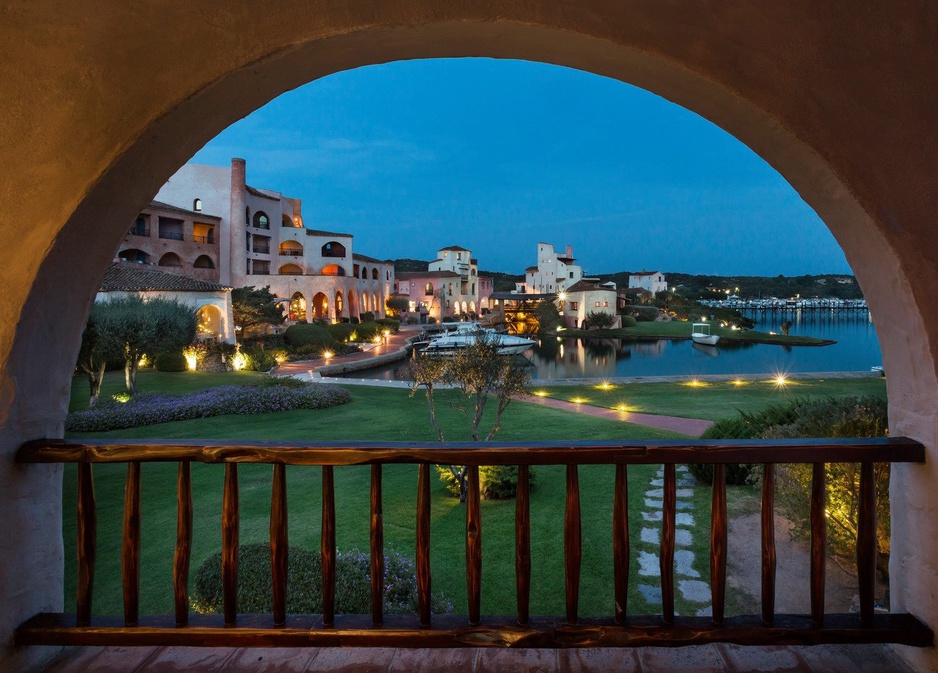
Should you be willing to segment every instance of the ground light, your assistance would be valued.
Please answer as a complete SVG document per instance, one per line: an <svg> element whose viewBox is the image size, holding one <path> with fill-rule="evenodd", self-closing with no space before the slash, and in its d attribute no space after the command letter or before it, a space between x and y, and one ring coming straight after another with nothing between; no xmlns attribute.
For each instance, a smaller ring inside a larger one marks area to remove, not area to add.
<svg viewBox="0 0 938 673"><path fill-rule="evenodd" d="M602 380L596 387L604 391L609 391L616 387L607 380Z"/></svg>
<svg viewBox="0 0 938 673"><path fill-rule="evenodd" d="M742 380L742 379L737 378L732 381L733 385L738 387L743 386L747 384L747 382Z"/></svg>
<svg viewBox="0 0 938 673"><path fill-rule="evenodd" d="M626 413L632 410L631 409L626 403L620 403L613 407L614 410L625 413Z"/></svg>
<svg viewBox="0 0 938 673"><path fill-rule="evenodd" d="M580 397L575 397L571 399L571 402L575 404L583 404L587 402L588 400L584 398Z"/></svg>
<svg viewBox="0 0 938 673"><path fill-rule="evenodd" d="M774 384L779 387L782 387L788 384L789 382L786 376L779 374L773 380Z"/></svg>
<svg viewBox="0 0 938 673"><path fill-rule="evenodd" d="M334 352L327 350L322 352L322 356L324 360L328 360L334 356Z"/></svg>
<svg viewBox="0 0 938 673"><path fill-rule="evenodd" d="M534 392L534 396L535 395L539 397L547 397L549 392L541 390L539 390Z"/></svg>
<svg viewBox="0 0 938 673"><path fill-rule="evenodd" d="M684 385L695 388L700 387L704 387L708 384L695 378L683 384Z"/></svg>

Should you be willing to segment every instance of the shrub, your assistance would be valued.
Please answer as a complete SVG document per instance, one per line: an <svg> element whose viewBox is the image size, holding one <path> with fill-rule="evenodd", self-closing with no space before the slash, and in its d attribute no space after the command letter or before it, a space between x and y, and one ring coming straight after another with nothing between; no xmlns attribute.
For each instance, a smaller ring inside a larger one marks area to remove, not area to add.
<svg viewBox="0 0 938 673"><path fill-rule="evenodd" d="M240 613L272 613L272 585L270 571L270 547L268 543L239 545L237 602ZM291 545L288 549L287 594L287 611L296 614L314 614L322 612L322 571L320 553ZM336 556L336 583L335 607L338 614L371 614L370 569L370 555L356 550L346 552L339 551ZM384 610L386 614L417 614L417 589L415 565L411 559L393 549L385 549ZM219 613L224 609L221 573L221 553L207 557L196 572L192 600L194 611L201 613ZM436 614L452 612L452 605L442 594L432 593L431 608Z"/></svg>
<svg viewBox="0 0 938 673"><path fill-rule="evenodd" d="M99 432L161 423L232 414L257 414L302 409L326 408L346 403L350 400L349 392L337 386L321 383L295 382L289 379L272 379L260 385L219 386L184 395L159 395L139 394L125 402L103 398L92 408L71 413L66 419L65 430L72 432Z"/></svg>
<svg viewBox="0 0 938 673"><path fill-rule="evenodd" d="M615 320L615 316L611 314L600 311L591 311L587 314L586 323L589 328L597 328L601 329L611 327Z"/></svg>
<svg viewBox="0 0 938 673"><path fill-rule="evenodd" d="M628 308L631 315L639 322L647 322L656 320L659 314L658 308L653 306L637 306L633 305Z"/></svg>
<svg viewBox="0 0 938 673"><path fill-rule="evenodd" d="M382 319L373 320L384 329L387 329L396 334L399 330L401 322L393 318L382 318ZM416 316L410 316L407 318L408 324L411 324L411 318L415 324L417 320Z"/></svg>
<svg viewBox="0 0 938 673"><path fill-rule="evenodd" d="M334 343L345 343L352 339L353 333L357 335L359 326L348 323L337 323L329 326L327 329L332 338Z"/></svg>
<svg viewBox="0 0 938 673"><path fill-rule="evenodd" d="M360 320L358 316L354 316L350 317L349 322L351 325L355 325L359 324Z"/></svg>
<svg viewBox="0 0 938 673"><path fill-rule="evenodd" d="M246 357L246 363L245 367L247 370L265 372L277 366L277 362L272 351L268 351L257 346L249 347L242 347L241 352Z"/></svg>
<svg viewBox="0 0 938 673"><path fill-rule="evenodd" d="M416 316L414 315L410 315L406 317L405 322L407 325L411 325L418 324L419 320L420 319Z"/></svg>
<svg viewBox="0 0 938 673"><path fill-rule="evenodd" d="M480 490L481 498L489 500L509 499L516 496L517 492L518 475L517 466L480 466L479 470ZM449 466L436 465L440 479L444 482L448 491L458 497L460 494L461 484ZM532 489L536 484L536 472L532 466L529 470L529 484ZM455 466L458 470L461 466Z"/></svg>
<svg viewBox="0 0 938 673"><path fill-rule="evenodd" d="M364 312L360 314L361 322L375 322L375 316L374 312L368 311L369 312Z"/></svg>
<svg viewBox="0 0 938 673"><path fill-rule="evenodd" d="M287 345L291 347L303 346L309 344L317 344L330 349L334 344L335 339L328 330L319 325L309 324L297 324L288 328L284 333L284 338Z"/></svg>
<svg viewBox="0 0 938 673"><path fill-rule="evenodd" d="M796 400L789 403L771 405L757 412L749 413L741 412L736 416L718 420L701 435L702 439L752 439L761 437L768 428L774 425L791 422L795 417L795 411L801 400ZM748 483L752 480L755 464L726 464L726 479L728 484L739 485ZM713 484L713 464L691 464L687 466L690 472L700 484Z"/></svg>
<svg viewBox="0 0 938 673"><path fill-rule="evenodd" d="M622 315L621 318L621 323L623 328L632 327L636 326L637 322L636 318L630 315Z"/></svg>
<svg viewBox="0 0 938 673"><path fill-rule="evenodd" d="M267 349L272 348L285 347L287 344L284 333L278 334L266 334L247 337L242 340L243 346L254 345Z"/></svg>
<svg viewBox="0 0 938 673"><path fill-rule="evenodd" d="M383 327L375 322L370 322L366 323L361 323L358 327L358 336L357 341L363 343L373 341L375 337L383 335L384 329Z"/></svg>
<svg viewBox="0 0 938 673"><path fill-rule="evenodd" d="M436 324L437 322L436 318L432 316L428 316L427 320L427 324Z"/></svg>
<svg viewBox="0 0 938 673"><path fill-rule="evenodd" d="M181 372L187 370L187 365L185 357L181 351L168 351L157 354L154 361L154 365L157 371L166 372Z"/></svg>

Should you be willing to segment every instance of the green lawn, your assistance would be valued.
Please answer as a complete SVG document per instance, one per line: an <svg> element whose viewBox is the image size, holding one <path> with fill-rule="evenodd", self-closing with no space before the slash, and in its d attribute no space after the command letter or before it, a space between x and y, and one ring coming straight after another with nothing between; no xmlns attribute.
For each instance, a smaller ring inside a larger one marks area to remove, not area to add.
<svg viewBox="0 0 938 673"><path fill-rule="evenodd" d="M350 386L351 403L330 409L250 416L227 416L143 427L95 435L112 438L164 438L298 440L434 440L423 396L409 397L407 391ZM141 612L168 613L172 610L171 562L175 536L175 464L144 464L142 475ZM565 468L539 466L531 501L532 537L532 614L564 614L562 530L565 504ZM583 614L612 615L612 585L611 508L614 470L613 466L581 466L583 564L580 608ZM499 439L507 440L678 438L674 433L518 403L507 409ZM98 549L94 611L105 614L122 612L119 559L125 466L99 465L94 467L98 512ZM514 613L514 502L483 502L483 612L489 615ZM445 592L460 613L465 613L464 508L434 479L432 511L432 568L434 589ZM348 467L336 469L338 548L369 548L369 467ZM197 464L192 469L195 518L192 573L206 556L220 550L220 520L223 468ZM414 546L416 466L398 465L385 467L384 514L386 543L412 555ZM321 508L320 469L292 467L287 469L290 510L290 542L318 550ZM272 468L245 464L240 467L241 543L267 540ZM661 610L641 603L637 590L639 549L654 552L654 546L638 542L644 494L657 469L654 465L630 467L630 513L633 547L631 606L641 614ZM253 376L140 373L140 390L177 392L248 379ZM75 466L67 466L64 493L64 532L67 555L66 602L74 609ZM441 399L439 412L452 440L466 439L465 421ZM695 531L696 567L705 580L708 575L705 528ZM76 407L85 391L85 382L76 378ZM116 392L120 385L109 379L105 392ZM692 606L678 602L678 612L693 612Z"/></svg>
<svg viewBox="0 0 938 673"><path fill-rule="evenodd" d="M886 398L885 378L880 377L862 378L789 380L784 386L770 380L745 382L738 385L732 382L700 382L696 385L675 383L605 384L574 386L534 386L533 391L554 398L608 408L617 408L623 404L630 410L636 412L715 420L734 415L739 411L753 412L772 404L802 397L837 397L874 395Z"/></svg>
<svg viewBox="0 0 938 673"><path fill-rule="evenodd" d="M644 338L689 339L694 323L674 320L670 322L639 322L636 326L617 329L589 330L565 330L559 336L607 338ZM753 342L787 345L808 346L821 346L832 342L807 336L795 335L772 334L751 330L735 330L720 327L717 323L710 323L712 333L720 336L724 341Z"/></svg>

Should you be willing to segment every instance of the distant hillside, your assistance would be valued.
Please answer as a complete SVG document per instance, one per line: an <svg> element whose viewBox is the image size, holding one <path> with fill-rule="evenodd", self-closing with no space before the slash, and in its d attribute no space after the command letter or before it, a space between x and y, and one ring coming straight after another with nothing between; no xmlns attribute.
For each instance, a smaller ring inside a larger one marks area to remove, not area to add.
<svg viewBox="0 0 938 673"><path fill-rule="evenodd" d="M676 287L681 295L693 299L714 299L727 297L726 290L743 298L753 298L768 297L789 298L795 296L851 299L862 298L862 293L853 276L842 274L832 274L789 276L780 275L773 277L697 275L664 271L669 287ZM612 281L620 288L627 288L629 272L624 271L610 274L597 274L603 282Z"/></svg>
<svg viewBox="0 0 938 673"><path fill-rule="evenodd" d="M395 272L414 272L427 271L429 262L425 261L407 258L398 259L392 260Z"/></svg>

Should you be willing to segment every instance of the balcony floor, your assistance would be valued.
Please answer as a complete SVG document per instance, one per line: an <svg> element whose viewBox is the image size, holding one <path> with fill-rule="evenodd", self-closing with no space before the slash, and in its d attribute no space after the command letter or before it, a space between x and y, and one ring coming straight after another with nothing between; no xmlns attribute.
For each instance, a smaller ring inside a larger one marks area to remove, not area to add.
<svg viewBox="0 0 938 673"><path fill-rule="evenodd" d="M748 647L720 644L677 648L548 650L463 649L435 650L382 649L378 648L332 649L327 648L267 649L156 647L120 648L87 647L67 649L46 669L45 673L173 673L185 671L200 673L315 673L321 672L366 673L415 673L435 671L532 673L536 672L565 671L634 673L660 671L674 673L767 671L846 673L910 673L911 669L886 645L868 645L795 647Z"/></svg>

